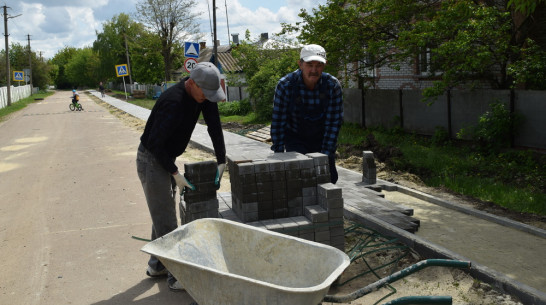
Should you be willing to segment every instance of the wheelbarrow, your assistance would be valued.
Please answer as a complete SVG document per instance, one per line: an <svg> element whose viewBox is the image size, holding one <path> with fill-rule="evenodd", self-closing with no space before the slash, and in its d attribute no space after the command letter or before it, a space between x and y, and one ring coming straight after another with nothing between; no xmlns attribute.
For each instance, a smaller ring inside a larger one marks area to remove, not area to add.
<svg viewBox="0 0 546 305"><path fill-rule="evenodd" d="M315 305L320 304L332 284L350 264L350 259L345 253L335 248L322 244L286 235L249 225L218 218L197 219L178 228L174 231L145 245L141 250L157 257L180 282L193 299L200 305L241 304Z"/></svg>

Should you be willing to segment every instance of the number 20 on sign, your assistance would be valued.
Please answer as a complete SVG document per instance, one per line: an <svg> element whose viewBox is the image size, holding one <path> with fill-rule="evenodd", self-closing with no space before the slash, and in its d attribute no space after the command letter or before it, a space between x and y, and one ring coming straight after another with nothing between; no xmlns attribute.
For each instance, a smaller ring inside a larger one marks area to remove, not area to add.
<svg viewBox="0 0 546 305"><path fill-rule="evenodd" d="M192 72L190 71L194 69L193 68L197 65L197 60L194 58L187 58L184 63L184 67L187 72Z"/></svg>

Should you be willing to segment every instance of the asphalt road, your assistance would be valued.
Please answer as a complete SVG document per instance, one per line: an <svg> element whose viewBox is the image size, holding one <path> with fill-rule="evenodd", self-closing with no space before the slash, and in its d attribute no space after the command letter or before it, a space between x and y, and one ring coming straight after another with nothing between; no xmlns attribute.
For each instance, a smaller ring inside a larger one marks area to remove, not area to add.
<svg viewBox="0 0 546 305"><path fill-rule="evenodd" d="M68 109L71 92L58 92L44 100L30 105L0 125L0 257L2 257L0 283L0 304L167 304L189 304L193 301L186 292L170 292L164 279L150 279L145 274L147 255L139 250L146 243L130 238L134 236L149 238L151 225L149 214L136 170L135 159L140 133L126 126L104 108L82 95L83 112L73 112Z"/></svg>

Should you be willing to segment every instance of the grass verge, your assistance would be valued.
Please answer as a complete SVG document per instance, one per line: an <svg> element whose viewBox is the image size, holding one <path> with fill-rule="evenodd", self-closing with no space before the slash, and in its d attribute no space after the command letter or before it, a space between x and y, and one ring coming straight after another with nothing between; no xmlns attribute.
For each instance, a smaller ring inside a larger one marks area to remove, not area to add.
<svg viewBox="0 0 546 305"><path fill-rule="evenodd" d="M409 172L418 175L428 186L445 188L457 193L495 204L517 212L546 215L546 178L544 174L546 170L546 155L529 150L506 149L500 153L487 155L479 151L470 142L450 141L441 145L436 144L428 137L384 130L366 130L344 125L341 131L338 143L341 149L347 145L355 146L371 132L379 144L384 147L395 147L401 154L393 156L385 161L389 169ZM361 145L363 151L365 145Z"/></svg>

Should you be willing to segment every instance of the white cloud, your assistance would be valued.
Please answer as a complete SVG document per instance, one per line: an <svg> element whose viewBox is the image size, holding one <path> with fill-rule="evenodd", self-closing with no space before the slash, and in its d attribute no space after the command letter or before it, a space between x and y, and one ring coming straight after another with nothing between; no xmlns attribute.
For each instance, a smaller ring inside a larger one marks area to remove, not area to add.
<svg viewBox="0 0 546 305"><path fill-rule="evenodd" d="M61 49L67 46L79 48L91 46L96 37L96 31L102 31L102 24L122 12L134 16L138 0L7 0L8 16L22 15L16 18L9 18L8 25L10 43L18 43L27 46L27 35L31 35L31 47L37 54L41 52L44 57L51 58ZM226 45L231 38L228 34L228 20L230 34L238 33L240 39L244 39L245 32L247 28L251 33L252 39L256 39L262 33L274 34L281 30L281 22L294 23L299 20L298 14L301 8L311 9L320 3L324 4L327 0L279 0L257 5L254 1L249 8L240 3L251 3L246 0L216 0L217 9L216 14L217 39ZM201 38L195 40L201 41L206 40L208 45L212 45L211 24L208 7L212 8L212 0L196 0L197 4L195 11L202 13L199 19ZM226 3L227 5L227 20L226 17ZM210 15L212 19L212 10Z"/></svg>

